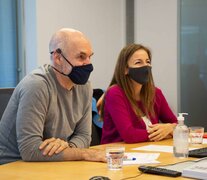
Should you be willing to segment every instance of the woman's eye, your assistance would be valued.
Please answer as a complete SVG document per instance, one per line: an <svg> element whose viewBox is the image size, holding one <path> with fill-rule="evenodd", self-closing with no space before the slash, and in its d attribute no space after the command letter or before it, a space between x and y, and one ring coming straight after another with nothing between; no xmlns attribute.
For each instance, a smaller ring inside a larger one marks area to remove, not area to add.
<svg viewBox="0 0 207 180"><path fill-rule="evenodd" d="M140 64L141 62L140 61L136 61L135 64Z"/></svg>

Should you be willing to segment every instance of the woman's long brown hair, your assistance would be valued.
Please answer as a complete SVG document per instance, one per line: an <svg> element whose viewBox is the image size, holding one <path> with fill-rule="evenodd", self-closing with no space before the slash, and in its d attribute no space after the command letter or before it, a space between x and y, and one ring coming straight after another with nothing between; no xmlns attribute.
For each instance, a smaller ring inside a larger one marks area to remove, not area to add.
<svg viewBox="0 0 207 180"><path fill-rule="evenodd" d="M123 89L135 113L138 117L143 117L141 116L145 115L149 118L149 114L154 115L154 104L155 88L153 79L151 71L150 70L149 80L147 83L142 86L140 94L140 99L142 103L144 108L144 112L138 107L136 99L135 99L133 90L131 80L129 76L125 74L125 70L128 66L128 61L135 52L142 49L142 50L146 51L148 55L150 60L151 60L151 54L150 50L146 47L140 44L130 44L123 48L120 53L118 58L113 76L109 86L109 88L114 85L116 84L117 85ZM103 120L104 112L104 108L105 100L103 100L101 108L101 117ZM107 92L106 90L105 95Z"/></svg>

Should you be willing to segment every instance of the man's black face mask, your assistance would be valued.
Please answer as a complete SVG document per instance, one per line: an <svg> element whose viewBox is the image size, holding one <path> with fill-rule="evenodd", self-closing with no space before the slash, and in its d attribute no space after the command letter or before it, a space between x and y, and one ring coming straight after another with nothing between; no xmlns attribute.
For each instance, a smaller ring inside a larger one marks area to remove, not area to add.
<svg viewBox="0 0 207 180"><path fill-rule="evenodd" d="M57 71L64 75L69 77L74 84L78 84L82 85L86 83L88 81L90 74L93 70L93 66L94 65L90 64L79 66L73 66L70 62L62 53L61 49L58 48L56 51L58 53L72 66L72 69L70 73L69 74L65 74L59 71Z"/></svg>

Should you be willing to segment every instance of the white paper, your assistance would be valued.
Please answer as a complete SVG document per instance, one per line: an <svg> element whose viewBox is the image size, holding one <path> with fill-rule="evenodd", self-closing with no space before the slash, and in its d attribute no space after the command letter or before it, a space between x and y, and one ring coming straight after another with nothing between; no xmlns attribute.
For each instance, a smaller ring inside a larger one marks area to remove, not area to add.
<svg viewBox="0 0 207 180"><path fill-rule="evenodd" d="M161 145L146 145L148 146L144 146L131 149L134 150L140 150L149 151L153 151L164 152L173 153L173 146Z"/></svg>
<svg viewBox="0 0 207 180"><path fill-rule="evenodd" d="M132 150L138 150L149 151L162 152L173 153L173 146L161 145L148 145L146 146L139 147L135 148L132 148ZM189 151L190 150L198 149L198 147L189 147Z"/></svg>
<svg viewBox="0 0 207 180"><path fill-rule="evenodd" d="M205 138L203 138L203 140L202 144L207 144L207 139Z"/></svg>
<svg viewBox="0 0 207 180"><path fill-rule="evenodd" d="M127 156L125 160L124 158L123 165L143 164L153 164L160 163L160 162L156 160L159 157L160 153L139 153L134 152L130 153L125 153L125 156Z"/></svg>

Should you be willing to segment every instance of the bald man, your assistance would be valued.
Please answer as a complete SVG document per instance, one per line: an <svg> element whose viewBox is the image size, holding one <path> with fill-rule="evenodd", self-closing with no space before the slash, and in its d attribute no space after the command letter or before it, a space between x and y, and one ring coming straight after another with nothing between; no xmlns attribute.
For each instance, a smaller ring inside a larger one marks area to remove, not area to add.
<svg viewBox="0 0 207 180"><path fill-rule="evenodd" d="M0 122L0 164L3 164L19 160L28 161L66 161L75 160L98 161L105 161L105 157L104 152L90 149L88 149L91 139L91 119L92 89L88 79L93 69L91 62L91 57L93 53L91 45L88 39L80 31L65 28L60 30L53 35L49 44L50 57L51 61L50 65L45 65L35 70L24 78L16 87Z"/></svg>

